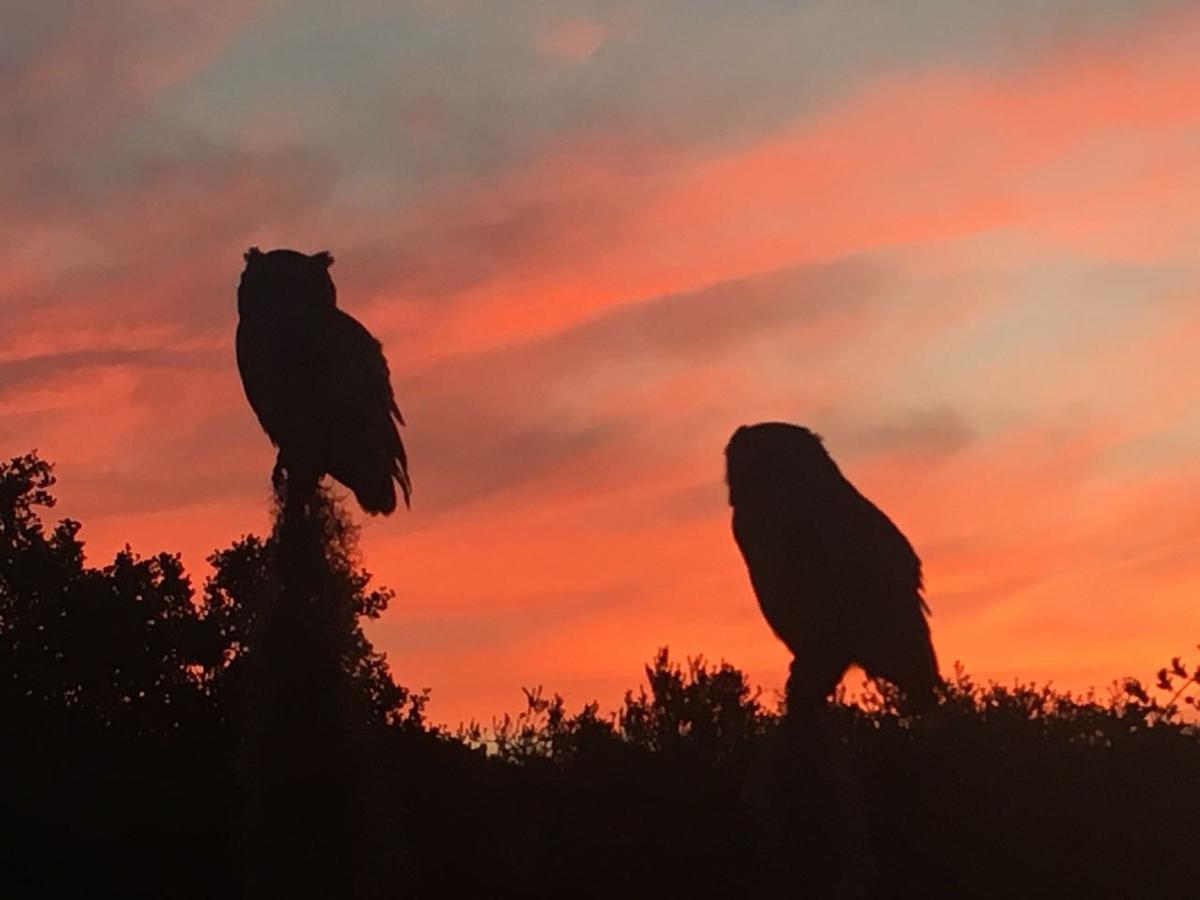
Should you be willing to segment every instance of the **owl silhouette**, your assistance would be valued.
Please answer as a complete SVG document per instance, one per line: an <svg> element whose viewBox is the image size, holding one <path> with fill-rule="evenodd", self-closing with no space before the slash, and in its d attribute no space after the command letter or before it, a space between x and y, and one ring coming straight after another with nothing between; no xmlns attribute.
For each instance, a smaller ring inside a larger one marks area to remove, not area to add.
<svg viewBox="0 0 1200 900"><path fill-rule="evenodd" d="M923 599L921 563L912 546L892 521L845 478L817 435L806 428L787 423L770 422L737 428L726 448L726 468L734 538L744 558L760 607L769 625L794 655L787 687L788 709L800 710L824 703L851 664L858 664L873 678L883 678L902 690L907 708L919 712L935 704L934 688L940 681Z"/></svg>
<svg viewBox="0 0 1200 900"><path fill-rule="evenodd" d="M360 322L337 307L335 286L329 271L334 259L327 251L308 255L285 248L264 252L253 246L244 254L245 266L238 289L237 363L248 401L278 453L273 479L278 489L285 485L288 502L311 497L321 477L327 474L350 489L366 513L389 514L397 507L397 485L407 506L412 495L406 453L398 428L404 423L394 395L382 346Z"/></svg>

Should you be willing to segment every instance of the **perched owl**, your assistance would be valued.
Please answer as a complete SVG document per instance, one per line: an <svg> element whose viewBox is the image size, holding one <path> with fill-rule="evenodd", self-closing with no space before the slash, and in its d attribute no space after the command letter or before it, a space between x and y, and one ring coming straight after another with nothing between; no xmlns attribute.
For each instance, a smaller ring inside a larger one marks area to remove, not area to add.
<svg viewBox="0 0 1200 900"><path fill-rule="evenodd" d="M310 496L322 474L328 474L352 490L363 509L372 514L393 512L397 504L396 485L400 487L407 506L411 491L406 454L397 428L404 422L395 400L382 347L361 323L336 307L336 290L329 271L334 259L326 252L308 255L284 248L265 253L254 247L247 251L238 291L237 361L247 398L269 438L279 449L275 478L277 486L286 473L289 498Z"/></svg>
<svg viewBox="0 0 1200 900"><path fill-rule="evenodd" d="M926 617L920 561L907 539L884 513L863 496L842 474L816 434L805 428L787 423L765 423L737 428L725 450L734 537L744 559L764 617L794 655L787 691L789 710L822 705L851 664L858 664L871 676L885 679L901 689L911 710L921 710L933 705L938 668Z"/></svg>

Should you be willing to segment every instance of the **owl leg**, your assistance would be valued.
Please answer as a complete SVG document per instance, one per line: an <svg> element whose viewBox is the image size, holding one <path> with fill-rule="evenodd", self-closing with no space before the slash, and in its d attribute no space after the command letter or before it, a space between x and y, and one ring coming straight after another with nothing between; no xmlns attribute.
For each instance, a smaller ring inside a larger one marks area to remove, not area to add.
<svg viewBox="0 0 1200 900"><path fill-rule="evenodd" d="M827 700L849 664L844 655L825 646L820 653L807 646L792 663L787 684L786 714L751 775L758 793L756 810L766 865L773 867L773 878L783 886L807 896L869 897L872 864L869 853L866 807L851 760L845 752L842 730Z"/></svg>
<svg viewBox="0 0 1200 900"><path fill-rule="evenodd" d="M305 463L302 455L293 453L287 456L281 448L272 473L272 483L277 501L287 511L293 514L304 514L315 496L321 473L311 465Z"/></svg>
<svg viewBox="0 0 1200 900"><path fill-rule="evenodd" d="M789 716L807 716L823 709L830 695L837 686L851 661L841 654L827 651L816 652L810 651L795 657L791 664L785 691L787 709Z"/></svg>

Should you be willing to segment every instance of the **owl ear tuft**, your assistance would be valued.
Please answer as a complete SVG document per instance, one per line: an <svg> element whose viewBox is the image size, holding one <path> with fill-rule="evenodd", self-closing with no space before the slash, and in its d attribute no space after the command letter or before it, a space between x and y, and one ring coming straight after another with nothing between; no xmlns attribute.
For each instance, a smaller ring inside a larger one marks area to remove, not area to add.
<svg viewBox="0 0 1200 900"><path fill-rule="evenodd" d="M244 254L244 259L247 263L251 263L255 261L263 255L261 250L256 246L251 246Z"/></svg>
<svg viewBox="0 0 1200 900"><path fill-rule="evenodd" d="M331 267L334 262L334 258L329 251L322 251L312 255L312 259L327 269Z"/></svg>

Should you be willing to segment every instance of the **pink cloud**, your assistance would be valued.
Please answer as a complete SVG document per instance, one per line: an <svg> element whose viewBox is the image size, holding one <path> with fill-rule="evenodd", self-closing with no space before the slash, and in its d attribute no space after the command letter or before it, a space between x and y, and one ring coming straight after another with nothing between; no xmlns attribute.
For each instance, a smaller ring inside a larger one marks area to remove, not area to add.
<svg viewBox="0 0 1200 900"><path fill-rule="evenodd" d="M1192 609L1198 571L1186 554L1199 493L1184 450L1149 463L1126 448L1172 432L1200 388L1191 360L1200 328L1185 295L1048 361L1031 337L986 371L947 366L961 408L912 374L940 349L961 347L1017 301L1000 274L1062 258L1133 264L1194 264L1199 70L1193 53L1200 20L1186 17L1114 48L1063 51L1024 70L943 69L885 79L761 138L701 155L657 137L587 128L550 141L536 159L471 184L440 183L401 210L369 214L327 200L336 175L325 163L270 141L287 117L262 123L250 150L140 171L124 188L80 208L52 204L12 222L0 264L13 295L0 347L4 364L64 356L45 377L0 385L5 444L36 445L60 464L64 515L87 511L84 534L101 559L129 539L141 550L182 549L194 571L207 551L262 526L271 451L243 403L230 356L234 285L246 243L334 249L344 305L385 338L409 427L417 489L413 515L366 523L363 549L372 569L401 593L390 616L372 629L404 682L435 687L434 716L455 720L515 705L519 685L541 683L613 705L657 646L724 655L770 687L781 682L785 655L762 621L728 531L720 451L734 425L767 417L831 423L830 446L852 479L896 518L924 554L943 661L961 657L990 675L1057 676L1068 685L1155 667L1200 625ZM54 100L99 67L122 77L120 106L96 112L96 135L213 57L244 19L199 14L197 42L171 41L130 68L74 30L28 79L29 97ZM540 51L573 63L586 61L608 35L602 26L580 20L537 37ZM180 354L174 363L70 361L68 355L149 350ZM897 412L924 403L950 412L932 423ZM433 103L411 110L435 139L439 112ZM70 139L55 126L26 162ZM964 246L993 239L984 266ZM174 4L152 22L162 29L184 12Z"/></svg>
<svg viewBox="0 0 1200 900"><path fill-rule="evenodd" d="M567 62L577 64L585 62L593 55L609 35L608 27L595 21L586 19L573 19L550 27L537 34L536 45L539 51L547 56Z"/></svg>
<svg viewBox="0 0 1200 900"><path fill-rule="evenodd" d="M425 315L428 327L402 349L415 361L431 353L470 352L564 329L620 303L693 289L718 281L866 252L897 251L987 234L1022 235L1046 248L1143 261L1188 249L1194 199L1188 189L1198 147L1185 136L1200 123L1193 106L1176 100L1200 85L1200 72L1189 57L1161 46L1168 39L1153 31L1127 47L1097 58L1093 49L1047 59L1026 72L943 70L882 81L765 139L700 158L647 137L587 130L555 141L534 162L416 208L394 226L402 236L395 242L420 257L421 272L456 273L460 283L402 279L373 291L382 314ZM1200 28L1191 18L1176 25L1169 49ZM1136 142L1120 141L1122 131L1139 135ZM433 297L454 299L434 310Z"/></svg>

